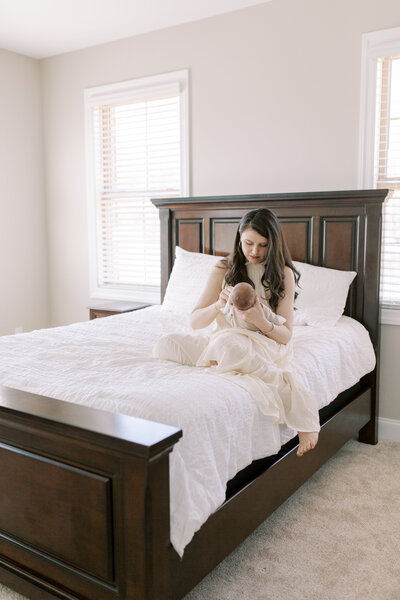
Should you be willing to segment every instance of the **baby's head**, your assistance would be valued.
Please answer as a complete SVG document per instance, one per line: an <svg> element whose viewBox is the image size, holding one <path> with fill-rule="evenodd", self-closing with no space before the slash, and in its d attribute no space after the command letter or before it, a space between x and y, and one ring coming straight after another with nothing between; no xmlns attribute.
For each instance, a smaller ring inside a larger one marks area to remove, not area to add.
<svg viewBox="0 0 400 600"><path fill-rule="evenodd" d="M242 310L247 310L253 306L255 302L255 290L250 284L245 282L242 282L235 285L231 291L230 298L235 308Z"/></svg>

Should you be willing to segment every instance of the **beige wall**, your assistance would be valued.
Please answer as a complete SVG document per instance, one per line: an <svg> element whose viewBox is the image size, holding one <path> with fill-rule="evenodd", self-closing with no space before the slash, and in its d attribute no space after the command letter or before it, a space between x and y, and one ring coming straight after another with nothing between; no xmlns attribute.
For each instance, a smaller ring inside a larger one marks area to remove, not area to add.
<svg viewBox="0 0 400 600"><path fill-rule="evenodd" d="M380 379L380 416L389 419L398 420L400 425L400 370L399 366L400 358L400 326L395 326L383 325L381 331Z"/></svg>
<svg viewBox="0 0 400 600"><path fill-rule="evenodd" d="M47 326L49 322L48 300L46 223L43 182L42 114L40 84L40 66L38 61L0 49L0 73L2 78L0 88L0 163L1 167L0 260L1 300L0 321L0 335L14 333L16 328L22 327L24 331Z"/></svg>
<svg viewBox="0 0 400 600"><path fill-rule="evenodd" d="M56 57L42 61L47 212L48 221L51 322L55 325L86 319L88 301L88 255L84 136L83 89L88 87L185 68L190 68L191 194L215 194L342 189L357 187L361 34L366 32L400 25L400 1L392 0L274 0L268 3L240 11ZM383 416L400 419L396 375L400 327L383 327L382 343L384 359L382 369L384 382Z"/></svg>

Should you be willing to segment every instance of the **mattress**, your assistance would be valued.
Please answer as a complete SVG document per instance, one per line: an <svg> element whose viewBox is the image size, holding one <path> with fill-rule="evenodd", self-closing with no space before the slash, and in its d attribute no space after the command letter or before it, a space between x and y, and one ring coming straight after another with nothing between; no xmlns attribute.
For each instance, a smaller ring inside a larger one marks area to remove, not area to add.
<svg viewBox="0 0 400 600"><path fill-rule="evenodd" d="M175 446L170 458L171 516L171 542L180 556L198 529L224 500L227 482L240 470L256 459L277 453L281 445L296 434L285 427L272 424L268 418L260 413L247 391L235 384L209 372L205 369L179 365L152 357L151 350L158 337L169 332L190 332L188 318L155 306L138 311L71 325L0 338L0 384L72 402L169 424L182 428L183 437ZM347 317L342 317L335 327L294 326L294 367L301 384L308 388L316 397L320 408L328 404L342 391L352 386L375 366L375 355L367 332L361 324Z"/></svg>

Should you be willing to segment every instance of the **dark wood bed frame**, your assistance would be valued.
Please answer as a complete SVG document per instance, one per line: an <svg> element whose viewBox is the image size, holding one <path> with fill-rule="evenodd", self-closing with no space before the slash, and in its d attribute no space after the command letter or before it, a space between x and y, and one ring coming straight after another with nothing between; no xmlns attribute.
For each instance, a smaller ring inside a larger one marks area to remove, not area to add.
<svg viewBox="0 0 400 600"><path fill-rule="evenodd" d="M0 581L33 600L176 600L186 594L343 445L349 439L358 436L360 441L372 444L377 443L377 368L321 412L322 430L317 448L300 459L295 456L297 438L287 443L276 456L257 461L236 476L228 485L226 501L206 522L188 546L181 561L170 543L169 516L169 454L183 433L177 428L88 408L7 388L2 389L0 413ZM164 293L171 267L176 243L187 250L224 255L230 250L239 219L247 211L256 207L269 207L279 216L294 259L332 268L358 271L351 288L345 313L366 325L379 358L379 312L378 299L380 252L381 207L388 190L359 191L165 199L153 201L160 211L162 247L162 288Z"/></svg>

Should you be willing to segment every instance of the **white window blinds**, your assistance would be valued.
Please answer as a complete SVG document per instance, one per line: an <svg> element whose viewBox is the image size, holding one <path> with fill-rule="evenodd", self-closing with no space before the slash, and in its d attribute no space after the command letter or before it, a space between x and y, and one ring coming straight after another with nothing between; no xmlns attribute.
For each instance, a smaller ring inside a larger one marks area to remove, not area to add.
<svg viewBox="0 0 400 600"><path fill-rule="evenodd" d="M187 192L187 170L185 132L187 102L183 93L187 89L181 76L173 82L173 74L167 74L167 81L151 78L124 84L120 90L110 86L88 91L89 144L91 148L91 198L90 225L92 229L91 296L158 302L160 297L160 236L158 211L151 202L151 198L162 197L175 197Z"/></svg>
<svg viewBox="0 0 400 600"><path fill-rule="evenodd" d="M377 92L376 103L374 169L374 186L378 188L391 188L393 193L389 200L384 204L383 219L383 235L381 277L381 303L388 307L400 307L400 55L377 59Z"/></svg>

